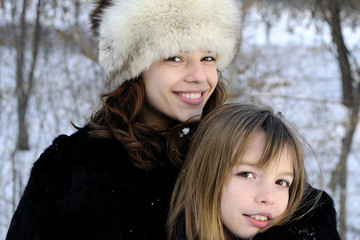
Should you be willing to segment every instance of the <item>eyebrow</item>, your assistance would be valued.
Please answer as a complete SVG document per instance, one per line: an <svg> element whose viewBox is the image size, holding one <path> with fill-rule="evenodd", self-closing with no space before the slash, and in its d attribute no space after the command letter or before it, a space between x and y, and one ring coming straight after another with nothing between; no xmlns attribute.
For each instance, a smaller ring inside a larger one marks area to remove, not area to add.
<svg viewBox="0 0 360 240"><path fill-rule="evenodd" d="M292 172L283 172L280 174L279 175L283 176L287 176L294 177L294 173Z"/></svg>

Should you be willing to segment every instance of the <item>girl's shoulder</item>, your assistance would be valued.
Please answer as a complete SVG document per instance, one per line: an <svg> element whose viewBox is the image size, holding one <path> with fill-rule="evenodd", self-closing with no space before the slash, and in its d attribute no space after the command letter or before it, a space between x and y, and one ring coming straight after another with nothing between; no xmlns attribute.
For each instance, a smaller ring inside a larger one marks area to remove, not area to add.
<svg viewBox="0 0 360 240"><path fill-rule="evenodd" d="M51 145L46 148L37 161L35 161L32 171L35 175L37 171L56 172L72 171L75 166L84 165L95 165L109 163L120 158L127 158L126 152L119 142L114 139L96 138L90 137L88 126L80 129L71 135L65 135L63 134L56 137L53 141ZM126 162L125 160L120 162Z"/></svg>

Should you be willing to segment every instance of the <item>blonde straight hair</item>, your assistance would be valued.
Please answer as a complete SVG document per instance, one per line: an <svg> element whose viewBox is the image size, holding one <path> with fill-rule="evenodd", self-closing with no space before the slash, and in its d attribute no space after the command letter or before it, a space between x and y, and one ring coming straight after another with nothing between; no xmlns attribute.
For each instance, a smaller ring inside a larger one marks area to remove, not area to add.
<svg viewBox="0 0 360 240"><path fill-rule="evenodd" d="M293 182L289 190L289 201L286 211L277 219L272 222L269 227L286 223L298 207L303 196L305 181L304 156L302 147L296 130L285 123L281 114L275 114L271 108L266 106L258 106L250 104L240 104L234 103L220 106L208 114L201 122L196 132L187 157L175 185L171 201L168 222L168 229L169 239L173 239L174 229L180 225L178 221L183 221L187 240L223 240L234 239L234 236L225 229L220 217L220 208L221 190L228 181L229 173L244 153L255 135L260 131L265 132L267 140L264 152L258 166L265 167L276 158L286 148L290 152L293 163L294 177Z"/></svg>

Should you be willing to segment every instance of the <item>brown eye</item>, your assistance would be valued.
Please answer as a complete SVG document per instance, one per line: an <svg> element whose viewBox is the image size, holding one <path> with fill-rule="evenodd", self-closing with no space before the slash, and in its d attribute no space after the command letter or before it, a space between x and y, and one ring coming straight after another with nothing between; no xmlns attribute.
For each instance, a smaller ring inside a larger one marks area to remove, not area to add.
<svg viewBox="0 0 360 240"><path fill-rule="evenodd" d="M254 178L254 174L250 172L241 172L237 174L240 176L246 178Z"/></svg>
<svg viewBox="0 0 360 240"><path fill-rule="evenodd" d="M214 57L208 56L206 57L204 57L203 60L206 61L211 62L212 61L216 61Z"/></svg>
<svg viewBox="0 0 360 240"><path fill-rule="evenodd" d="M180 57L176 56L168 58L167 57L166 61L177 62L181 62L182 60Z"/></svg>
<svg viewBox="0 0 360 240"><path fill-rule="evenodd" d="M282 187L290 188L288 187L290 187L290 183L288 181L284 180L277 180L276 183L277 184L281 186Z"/></svg>

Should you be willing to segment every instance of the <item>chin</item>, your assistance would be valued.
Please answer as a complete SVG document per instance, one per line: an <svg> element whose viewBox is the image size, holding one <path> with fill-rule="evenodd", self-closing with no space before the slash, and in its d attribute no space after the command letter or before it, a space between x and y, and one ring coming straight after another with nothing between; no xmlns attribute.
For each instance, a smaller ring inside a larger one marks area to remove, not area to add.
<svg viewBox="0 0 360 240"><path fill-rule="evenodd" d="M201 115L194 115L190 116L187 118L180 120L182 122L188 121L188 120L192 121L196 121L200 119L201 117Z"/></svg>
<svg viewBox="0 0 360 240"><path fill-rule="evenodd" d="M237 239L242 240L248 240L252 238L256 235L258 231L254 232L248 232L244 233L234 234L237 238Z"/></svg>

